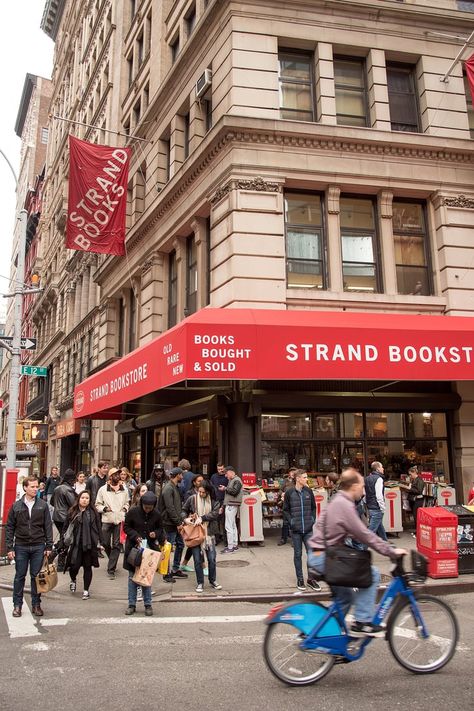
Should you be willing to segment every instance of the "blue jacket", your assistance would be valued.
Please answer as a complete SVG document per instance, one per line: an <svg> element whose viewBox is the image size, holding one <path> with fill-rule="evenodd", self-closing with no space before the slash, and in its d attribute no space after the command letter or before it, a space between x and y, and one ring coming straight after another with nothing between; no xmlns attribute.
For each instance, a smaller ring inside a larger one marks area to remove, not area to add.
<svg viewBox="0 0 474 711"><path fill-rule="evenodd" d="M304 486L300 492L296 487L288 488L285 494L283 509L283 514L292 532L296 533L305 534L311 532L316 519L316 504L312 490L308 486Z"/></svg>

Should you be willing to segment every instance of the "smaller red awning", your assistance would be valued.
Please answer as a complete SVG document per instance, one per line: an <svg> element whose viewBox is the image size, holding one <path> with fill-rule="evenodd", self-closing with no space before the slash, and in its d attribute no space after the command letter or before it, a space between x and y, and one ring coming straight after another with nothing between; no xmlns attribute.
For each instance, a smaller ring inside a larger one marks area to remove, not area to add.
<svg viewBox="0 0 474 711"><path fill-rule="evenodd" d="M120 405L167 386L186 380L426 380L474 380L474 319L465 317L429 316L343 312L291 311L205 308L189 317L173 328L77 385L74 394L74 418L120 418Z"/></svg>

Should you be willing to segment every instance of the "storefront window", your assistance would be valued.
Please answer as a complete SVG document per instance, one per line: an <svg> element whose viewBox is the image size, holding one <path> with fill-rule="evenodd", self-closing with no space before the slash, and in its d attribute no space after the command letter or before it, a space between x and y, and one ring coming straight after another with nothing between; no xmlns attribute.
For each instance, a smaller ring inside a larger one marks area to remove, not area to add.
<svg viewBox="0 0 474 711"><path fill-rule="evenodd" d="M344 413L341 415L342 423L342 436L348 438L359 438L362 436L363 428L363 413Z"/></svg>
<svg viewBox="0 0 474 711"><path fill-rule="evenodd" d="M338 423L338 415L334 414L330 414L326 415L316 415L314 419L315 421L315 434L317 438L330 439L337 437L339 432Z"/></svg>
<svg viewBox="0 0 474 711"><path fill-rule="evenodd" d="M262 415L261 425L263 438L311 438L311 418L309 413L303 414L287 413L289 414L276 414Z"/></svg>
<svg viewBox="0 0 474 711"><path fill-rule="evenodd" d="M212 468L217 464L217 456L215 438L215 429L212 421L204 418L174 424L154 429L154 461L163 463L167 471L178 464L179 460L183 458L189 460L193 472L209 475L213 473Z"/></svg>

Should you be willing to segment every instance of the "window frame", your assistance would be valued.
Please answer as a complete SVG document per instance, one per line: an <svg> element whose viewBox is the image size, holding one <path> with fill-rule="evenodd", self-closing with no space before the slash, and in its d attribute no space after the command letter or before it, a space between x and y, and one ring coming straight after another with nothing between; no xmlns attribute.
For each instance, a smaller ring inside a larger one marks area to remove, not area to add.
<svg viewBox="0 0 474 711"><path fill-rule="evenodd" d="M416 78L416 69L415 65L408 64L397 62L386 62L387 82L387 90L389 101L389 110L391 114L390 101L391 92L390 92L388 76L390 69L401 71L408 75L412 91L412 94L406 94L406 96L412 96L413 106L416 116L416 128L410 129L398 128L394 128L394 122L390 119L392 131L403 132L410 132L421 133L421 125L420 110L418 98L418 90ZM400 91L396 93L400 96ZM402 124L395 124L399 126Z"/></svg>
<svg viewBox="0 0 474 711"><path fill-rule="evenodd" d="M198 303L198 252L194 234L186 239L186 316L193 314L197 311ZM195 287L192 291L192 284L193 274L194 275Z"/></svg>
<svg viewBox="0 0 474 711"><path fill-rule="evenodd" d="M168 328L170 328L177 324L178 320L177 319L178 281L177 258L176 250L172 250L168 256Z"/></svg>
<svg viewBox="0 0 474 711"><path fill-rule="evenodd" d="M470 135L471 138L474 138L474 106L473 99L466 71L463 69L463 74L464 90L466 102L466 110L468 119ZM472 122L472 128L471 125L471 120Z"/></svg>
<svg viewBox="0 0 474 711"><path fill-rule="evenodd" d="M382 293L384 288L383 281L381 258L380 238L378 226L378 212L376 199L371 195L358 195L346 193L340 195L340 202L345 199L356 200L367 200L371 202L373 219L372 246L374 262L357 262L344 260L342 245L343 229L347 235L361 236L365 236L371 231L367 228L343 228L342 224L340 219L340 236L339 236L341 248L341 269L343 284L345 279L344 268L344 264L355 265L373 265L375 269L375 290L371 291L342 288L345 293L357 293L361 294Z"/></svg>
<svg viewBox="0 0 474 711"><path fill-rule="evenodd" d="M407 198L399 198L394 196L392 203L392 215L393 213L393 204L398 203L413 204L420 205L421 209L423 224L423 231L412 231L413 235L423 236L423 245L425 261L425 266L421 267L414 265L417 269L423 268L426 270L428 290L428 295L420 294L420 296L432 296L434 292L430 237L428 221L428 214L426 201ZM410 230L395 230L392 217L392 231L395 249L395 235L402 235L407 236L407 232L410 233ZM407 265L398 264L395 257L394 262L396 271L400 267L404 267ZM402 294L399 288L397 275L397 293Z"/></svg>
<svg viewBox="0 0 474 711"><path fill-rule="evenodd" d="M335 100L336 102L336 121L337 125L348 126L355 128L369 127L370 123L367 80L367 63L365 57L357 57L341 55L334 55L333 59L334 73ZM353 63L357 63L361 66L362 86L360 93L362 94L364 112L365 116L365 124L362 126L356 124L346 123L340 123L338 119L339 116L345 116L349 117L352 115L346 114L337 114L337 93L338 89L347 89L354 90L354 87L348 84L338 84L336 81L336 77L335 66L337 62Z"/></svg>
<svg viewBox="0 0 474 711"><path fill-rule="evenodd" d="M285 232L285 253L286 275L286 289L300 288L305 289L316 289L316 291L327 291L329 287L327 249L327 224L324 194L318 191L292 190L286 190L284 193L284 210ZM312 227L295 223L290 223L286 221L287 207L287 195L315 196L319 198L321 207L321 225ZM299 259L288 257L288 232L293 230L304 233L313 233L320 230L320 259L316 260L312 259ZM289 276L290 272L288 268L290 261L295 261L313 263L320 263L322 282L321 288L317 285L309 286L302 285L294 286L289 286Z"/></svg>
<svg viewBox="0 0 474 711"><path fill-rule="evenodd" d="M289 120L300 121L306 123L312 123L316 122L316 113L314 65L314 51L307 51L282 47L278 49L278 73L279 95L279 118L282 120ZM298 113L298 109L287 108L283 106L283 102L282 85L286 83L291 84L300 84L303 86L309 86L310 92L312 118L308 120L297 118L289 118L281 116L283 111ZM309 65L309 81L297 80L298 79L289 80L282 78L281 71L281 60L283 55L290 57L298 58L307 57Z"/></svg>

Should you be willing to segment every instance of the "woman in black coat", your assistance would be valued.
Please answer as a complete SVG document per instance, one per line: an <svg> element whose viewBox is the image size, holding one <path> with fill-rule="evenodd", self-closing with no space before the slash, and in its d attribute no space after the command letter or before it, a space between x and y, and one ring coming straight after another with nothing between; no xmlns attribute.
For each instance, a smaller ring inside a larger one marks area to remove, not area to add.
<svg viewBox="0 0 474 711"><path fill-rule="evenodd" d="M83 577L84 587L82 599L89 599L90 595L89 590L92 579L92 567L99 567L98 557L102 542L100 516L91 504L90 492L83 491L69 510L67 515L65 531L69 531L69 526L72 526L72 541L68 547L64 572L69 571L71 580L69 589L73 594L76 590L76 580L79 570L82 566L84 571Z"/></svg>
<svg viewBox="0 0 474 711"><path fill-rule="evenodd" d="M130 615L134 613L136 609L137 593L139 588L142 588L146 615L152 615L151 587L136 584L132 579L135 572L135 567L127 561L129 554L133 547L141 547L145 542L150 549L158 551L167 538L162 525L161 516L156 507L157 499L155 494L149 491L142 496L137 505L129 509L125 517L124 528L127 537L125 544L123 566L129 573L128 588L128 607L125 614Z"/></svg>

